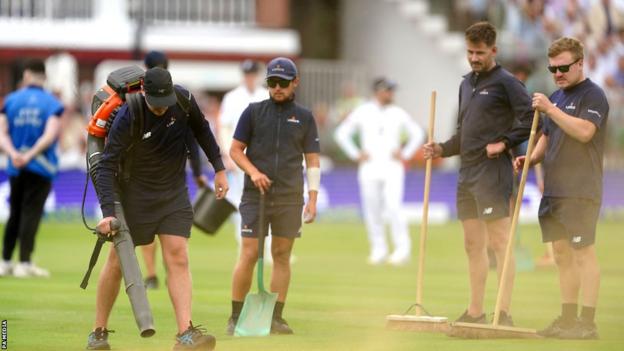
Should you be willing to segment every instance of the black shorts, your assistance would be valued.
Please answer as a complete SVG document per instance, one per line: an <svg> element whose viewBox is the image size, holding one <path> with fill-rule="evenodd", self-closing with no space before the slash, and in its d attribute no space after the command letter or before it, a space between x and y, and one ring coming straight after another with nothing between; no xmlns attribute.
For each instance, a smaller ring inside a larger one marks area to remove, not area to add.
<svg viewBox="0 0 624 351"><path fill-rule="evenodd" d="M270 224L271 231L271 235L289 238L297 238L301 236L302 216L303 205L299 204L278 204L270 205L268 202L265 206L265 225L264 232L267 236ZM257 237L259 228L258 224L259 214L259 203L252 201L243 201L238 208L242 219L241 226L241 235L244 237Z"/></svg>
<svg viewBox="0 0 624 351"><path fill-rule="evenodd" d="M144 222L136 218L126 218L130 232L132 238L135 246L146 245L152 243L156 234L165 234L179 236L189 238L191 230L193 217L193 212L191 207L187 207L162 216L155 219L151 214L149 222Z"/></svg>
<svg viewBox="0 0 624 351"><path fill-rule="evenodd" d="M457 203L458 219L463 220L469 219L494 220L510 216L510 199L513 187L513 170L508 156L503 156L495 159L487 159L480 164L474 166L463 168L460 170L457 188Z"/></svg>
<svg viewBox="0 0 624 351"><path fill-rule="evenodd" d="M541 229L543 242L550 242L560 240L568 240L572 247L577 248L582 248L594 244L595 242L596 227L600 211L600 203L587 199L567 198L543 197L540 204L539 213L539 220Z"/></svg>

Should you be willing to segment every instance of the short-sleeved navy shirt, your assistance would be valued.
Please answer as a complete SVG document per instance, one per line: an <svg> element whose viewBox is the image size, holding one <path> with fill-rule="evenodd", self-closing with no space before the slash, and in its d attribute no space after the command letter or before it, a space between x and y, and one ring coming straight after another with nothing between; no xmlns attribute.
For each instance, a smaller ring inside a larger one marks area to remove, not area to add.
<svg viewBox="0 0 624 351"><path fill-rule="evenodd" d="M566 134L558 125L549 118L545 118L544 129L544 134L548 136L548 144L543 162L544 166L544 196L590 199L599 202L602 198L603 158L606 129L609 107L604 91L589 79L586 79L580 83L566 90L559 90L551 95L550 100L566 114L592 122L596 127L596 132L589 142L583 143Z"/></svg>
<svg viewBox="0 0 624 351"><path fill-rule="evenodd" d="M252 135L252 130L253 126L251 121L252 117L251 109L249 107L245 109L241 115L235 131L234 138L237 140L249 145ZM303 138L301 146L304 153L316 153L320 152L319 142L317 129L313 118L305 124L311 124L306 129L303 135Z"/></svg>
<svg viewBox="0 0 624 351"><path fill-rule="evenodd" d="M272 183L268 196L272 202L283 204L303 204L303 156L307 153L319 153L320 149L317 128L312 113L307 109L292 101L284 103L277 103L270 99L250 104L243 112L238 122L233 138L247 145L245 152L250 161L259 171L268 176ZM258 189L254 185L249 176L245 174L245 183L242 201L255 201L259 195Z"/></svg>

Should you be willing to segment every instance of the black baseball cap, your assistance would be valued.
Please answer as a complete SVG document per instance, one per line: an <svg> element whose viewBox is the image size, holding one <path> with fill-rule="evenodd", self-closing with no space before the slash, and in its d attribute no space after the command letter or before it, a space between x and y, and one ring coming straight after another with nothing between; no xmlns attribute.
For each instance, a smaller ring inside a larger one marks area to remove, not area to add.
<svg viewBox="0 0 624 351"><path fill-rule="evenodd" d="M295 63L291 60L287 58L283 57L277 57L269 62L267 66L267 78L273 77L277 77L282 78L288 80L292 80L296 78L298 74L297 69Z"/></svg>
<svg viewBox="0 0 624 351"><path fill-rule="evenodd" d="M241 70L245 73L256 73L259 71L260 67L259 63L256 61L249 59L245 59L241 64Z"/></svg>
<svg viewBox="0 0 624 351"><path fill-rule="evenodd" d="M177 98L175 92L170 73L166 70L160 67L156 67L147 70L144 77L143 86L147 103L154 107L168 107L173 105L177 102Z"/></svg>
<svg viewBox="0 0 624 351"><path fill-rule="evenodd" d="M374 91L385 90L393 90L397 87L397 83L396 82L385 77L381 77L376 79L375 79L373 83L373 89Z"/></svg>
<svg viewBox="0 0 624 351"><path fill-rule="evenodd" d="M147 69L153 68L156 67L160 67L166 69L168 68L168 60L167 55L160 51L151 51L146 54L146 55L144 59L144 63Z"/></svg>

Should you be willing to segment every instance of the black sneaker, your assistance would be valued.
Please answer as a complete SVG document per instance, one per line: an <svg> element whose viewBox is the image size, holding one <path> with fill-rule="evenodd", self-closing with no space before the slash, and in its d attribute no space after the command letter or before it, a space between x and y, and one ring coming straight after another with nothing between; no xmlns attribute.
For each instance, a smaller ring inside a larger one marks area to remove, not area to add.
<svg viewBox="0 0 624 351"><path fill-rule="evenodd" d="M271 334L292 334L294 333L292 329L288 325L287 321L280 317L273 319L271 325Z"/></svg>
<svg viewBox="0 0 624 351"><path fill-rule="evenodd" d="M558 338L562 332L573 328L576 323L576 320L569 321L565 320L560 316L559 316L546 328L537 332L537 334L543 337L550 338Z"/></svg>
<svg viewBox="0 0 624 351"><path fill-rule="evenodd" d="M485 314L481 314L481 315L477 317L473 317L469 315L467 309L459 318L455 320L455 322L468 323L485 324L487 323Z"/></svg>
<svg viewBox="0 0 624 351"><path fill-rule="evenodd" d="M235 331L235 329L237 322L237 318L230 317L228 320L227 325L226 334L230 336L233 336Z"/></svg>
<svg viewBox="0 0 624 351"><path fill-rule="evenodd" d="M159 282L157 276L150 276L145 279L144 282L146 289L154 290L159 288Z"/></svg>
<svg viewBox="0 0 624 351"><path fill-rule="evenodd" d="M114 332L113 330L109 330L105 328L100 327L91 332L88 337L88 343L86 349L89 350L111 350L110 345L108 342L108 334Z"/></svg>
<svg viewBox="0 0 624 351"><path fill-rule="evenodd" d="M191 322L187 330L181 334L176 335L177 343L173 346L173 351L186 350L199 350L210 351L214 349L216 342L215 337L206 333L206 329L202 328L201 329L201 325L193 326Z"/></svg>
<svg viewBox="0 0 624 351"><path fill-rule="evenodd" d="M587 322L582 320L577 320L571 328L566 329L562 329L558 336L561 339L598 339L599 337L595 323L591 322Z"/></svg>
<svg viewBox="0 0 624 351"><path fill-rule="evenodd" d="M514 327L514 323L512 317L504 311L500 311L498 324L504 326Z"/></svg>

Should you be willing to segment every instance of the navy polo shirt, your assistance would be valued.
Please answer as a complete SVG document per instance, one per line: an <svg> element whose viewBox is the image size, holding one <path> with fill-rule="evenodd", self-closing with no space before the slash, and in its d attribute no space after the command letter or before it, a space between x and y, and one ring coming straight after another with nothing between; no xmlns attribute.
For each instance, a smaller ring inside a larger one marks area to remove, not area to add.
<svg viewBox="0 0 624 351"><path fill-rule="evenodd" d="M522 83L510 73L498 65L489 71L480 73L472 72L464 77L459 90L459 107L457 133L442 145L444 157L460 154L462 168L478 164L485 160L487 156L485 148L488 144L505 140L510 149L528 139L533 113L531 106L531 99Z"/></svg>
<svg viewBox="0 0 624 351"><path fill-rule="evenodd" d="M548 143L543 162L544 168L544 196L555 197L582 198L600 202L602 198L603 166L603 157L609 106L604 91L588 78L576 85L566 90L559 90L551 95L550 100L561 110L571 116L589 121L596 126L596 132L589 142L583 143L569 136L554 122L549 118L545 118L544 127L544 134L548 136Z"/></svg>
<svg viewBox="0 0 624 351"><path fill-rule="evenodd" d="M250 104L241 114L233 138L247 145L246 155L255 167L273 181L268 194L272 202L283 204L303 204L303 155L307 153L319 153L320 149L317 128L312 113L307 109L291 101L283 103L276 103L271 98L257 103ZM260 193L246 173L242 200L256 200Z"/></svg>
<svg viewBox="0 0 624 351"><path fill-rule="evenodd" d="M130 178L127 183L121 184L121 196L125 211L135 211L141 218L135 218L134 221L144 219L148 221L190 206L186 184L186 175L185 168L187 157L187 144L189 128L216 171L224 170L218 145L210 129L209 123L205 120L193 96L191 100L191 109L188 117L179 105L170 106L165 114L161 116L153 115L143 100L143 105L145 121L143 134L140 141L135 141L132 153L133 160L130 171ZM114 216L114 190L118 169L122 156L131 144L131 115L127 105L123 105L119 111L109 132L97 175L96 187L104 217Z"/></svg>

